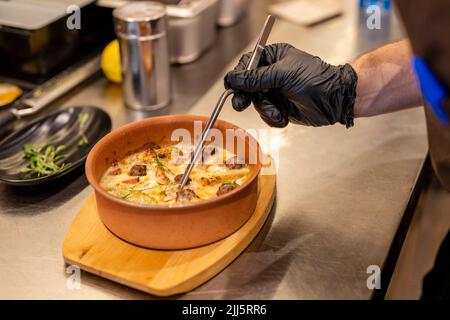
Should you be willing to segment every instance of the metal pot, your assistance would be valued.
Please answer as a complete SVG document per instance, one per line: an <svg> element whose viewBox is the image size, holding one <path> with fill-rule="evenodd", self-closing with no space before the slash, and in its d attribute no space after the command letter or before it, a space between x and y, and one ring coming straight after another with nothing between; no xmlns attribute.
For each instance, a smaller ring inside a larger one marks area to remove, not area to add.
<svg viewBox="0 0 450 320"><path fill-rule="evenodd" d="M220 0L219 9L219 14L217 20L217 24L222 27L228 27L236 23L247 11L250 5L251 0Z"/></svg>
<svg viewBox="0 0 450 320"><path fill-rule="evenodd" d="M178 63L183 64L195 61L205 51L215 42L217 35L216 24L219 6L219 0L192 0L185 3L181 3L178 5L170 5L166 6L168 18L168 27L170 50L170 58L172 63Z"/></svg>

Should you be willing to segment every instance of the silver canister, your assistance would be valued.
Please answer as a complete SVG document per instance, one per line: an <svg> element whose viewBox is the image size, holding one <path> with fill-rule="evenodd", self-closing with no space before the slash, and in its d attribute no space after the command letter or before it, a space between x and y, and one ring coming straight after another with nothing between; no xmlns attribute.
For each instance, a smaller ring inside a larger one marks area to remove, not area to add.
<svg viewBox="0 0 450 320"><path fill-rule="evenodd" d="M171 62L182 64L193 62L198 58L213 45L217 37L216 23L219 5L219 0L190 0L182 1L176 5L167 5L166 10L168 18L170 58Z"/></svg>
<svg viewBox="0 0 450 320"><path fill-rule="evenodd" d="M132 109L141 110L154 110L159 109L169 104L171 95L169 53L168 49L166 11L162 4L154 2L141 1L121 6L113 11L114 24L120 45L122 76L122 89L126 106Z"/></svg>
<svg viewBox="0 0 450 320"><path fill-rule="evenodd" d="M217 24L222 27L228 27L233 25L248 11L250 4L251 0L220 0L219 14L217 20Z"/></svg>

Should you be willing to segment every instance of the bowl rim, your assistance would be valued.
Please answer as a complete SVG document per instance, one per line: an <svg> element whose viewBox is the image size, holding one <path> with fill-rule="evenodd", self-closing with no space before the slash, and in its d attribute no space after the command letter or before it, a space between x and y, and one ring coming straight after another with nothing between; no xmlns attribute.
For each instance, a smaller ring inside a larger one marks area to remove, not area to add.
<svg viewBox="0 0 450 320"><path fill-rule="evenodd" d="M108 140L116 136L120 136L127 131L146 122L150 123L173 118L187 118L187 120L199 120L206 121L210 118L204 115L184 114L178 114L176 115L168 115L148 118L132 122L124 125L112 131L100 139L91 149L86 160L85 167L85 171L87 179L90 184L94 189L96 194L98 193L109 200L117 204L136 209L142 209L171 211L183 209L195 208L199 208L226 201L228 199L250 187L254 180L258 178L262 167L261 160L258 155L257 162L254 166L253 173L244 184L236 188L227 194L206 200L184 204L172 205L166 205L144 204L130 202L112 195L104 190L99 183L94 177L93 170L93 164L95 160L94 155L99 148ZM256 138L251 135L248 131L234 124L217 118L217 122L221 122L230 127L243 130L248 134L248 136L256 142L258 152L261 153L260 146Z"/></svg>

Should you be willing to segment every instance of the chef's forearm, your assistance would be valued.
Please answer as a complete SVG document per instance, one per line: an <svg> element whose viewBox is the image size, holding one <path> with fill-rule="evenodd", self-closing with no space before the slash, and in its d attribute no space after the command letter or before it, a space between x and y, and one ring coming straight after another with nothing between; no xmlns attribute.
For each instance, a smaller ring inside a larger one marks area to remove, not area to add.
<svg viewBox="0 0 450 320"><path fill-rule="evenodd" d="M403 40L398 42L387 45L364 55L357 59L352 65L358 75L357 94L354 109L355 117L365 117L372 116L418 106L422 104L422 97L414 74L410 64L411 58L411 49L407 40Z"/></svg>

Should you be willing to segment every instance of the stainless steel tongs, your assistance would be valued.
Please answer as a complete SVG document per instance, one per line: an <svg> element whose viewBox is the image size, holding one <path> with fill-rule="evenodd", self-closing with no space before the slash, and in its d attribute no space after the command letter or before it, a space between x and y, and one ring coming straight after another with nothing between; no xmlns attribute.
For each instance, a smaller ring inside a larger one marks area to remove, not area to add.
<svg viewBox="0 0 450 320"><path fill-rule="evenodd" d="M214 125L228 96L229 96L235 92L231 89L227 89L220 97L209 119L198 143L192 155L189 163L184 173L180 183L179 189L182 190L185 186L194 167L198 158L203 150L204 144L209 135L211 129ZM250 70L257 67L261 56L276 18L270 15L269 15L266 20L252 53L251 58L247 66L246 70Z"/></svg>

